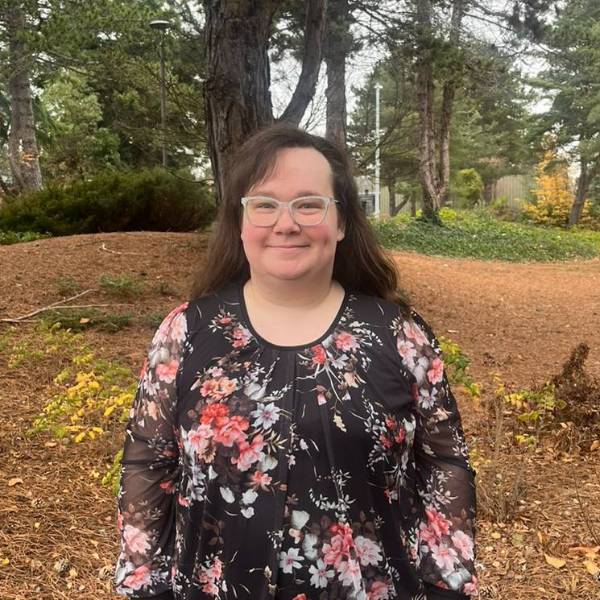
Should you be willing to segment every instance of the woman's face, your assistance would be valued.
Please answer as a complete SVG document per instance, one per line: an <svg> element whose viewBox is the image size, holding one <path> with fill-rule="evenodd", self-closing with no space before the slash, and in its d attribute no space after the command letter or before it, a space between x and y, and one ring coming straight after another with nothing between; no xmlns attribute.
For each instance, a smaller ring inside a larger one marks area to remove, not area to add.
<svg viewBox="0 0 600 600"><path fill-rule="evenodd" d="M344 233L340 224L336 205L331 203L323 223L311 226L299 226L292 219L289 211L282 210L277 222L272 227L257 227L249 223L245 214L242 223L241 238L252 276L266 280L298 280L315 281L331 279L337 242L343 239ZM301 196L318 196L333 197L332 171L326 158L313 148L288 148L278 152L274 169L264 180L255 184L246 192L246 196L267 196L286 203Z"/></svg>

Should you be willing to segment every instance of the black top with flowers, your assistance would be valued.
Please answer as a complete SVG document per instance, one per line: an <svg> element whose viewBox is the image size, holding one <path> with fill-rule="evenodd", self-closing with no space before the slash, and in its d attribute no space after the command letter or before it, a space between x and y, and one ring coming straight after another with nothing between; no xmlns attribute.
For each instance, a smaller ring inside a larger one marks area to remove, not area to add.
<svg viewBox="0 0 600 600"><path fill-rule="evenodd" d="M280 347L265 341L253 330L246 311L241 286L236 283L210 296L181 305L168 315L153 338L127 427L119 501L119 527L122 543L116 571L117 592L133 598L318 600L343 598L359 600L461 598L475 593L477 583L473 565L474 473L470 467L456 404L447 382L439 347L428 325L416 314L404 319L394 303L348 291L332 325L322 338L306 346Z"/></svg>

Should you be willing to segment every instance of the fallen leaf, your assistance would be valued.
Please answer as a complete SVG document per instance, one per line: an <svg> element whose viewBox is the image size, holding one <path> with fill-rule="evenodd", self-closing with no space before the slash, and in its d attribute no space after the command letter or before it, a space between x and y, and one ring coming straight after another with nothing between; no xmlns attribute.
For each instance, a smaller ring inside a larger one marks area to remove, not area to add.
<svg viewBox="0 0 600 600"><path fill-rule="evenodd" d="M594 451L600 449L600 440L594 440L591 445L590 447L590 451Z"/></svg>
<svg viewBox="0 0 600 600"><path fill-rule="evenodd" d="M547 554L544 554L546 562L553 567L557 569L559 569L563 567L566 563L566 561L562 559L557 558Z"/></svg>
<svg viewBox="0 0 600 600"><path fill-rule="evenodd" d="M597 577L600 575L600 568L596 563L591 560L585 560L584 563L586 569L592 576Z"/></svg>
<svg viewBox="0 0 600 600"><path fill-rule="evenodd" d="M569 555L583 554L587 558L593 561L600 552L600 546L577 546L571 547L568 551Z"/></svg>
<svg viewBox="0 0 600 600"><path fill-rule="evenodd" d="M11 487L12 487L18 484L22 484L24 483L22 478L18 477L13 477L15 478L11 478L8 482L8 486Z"/></svg>

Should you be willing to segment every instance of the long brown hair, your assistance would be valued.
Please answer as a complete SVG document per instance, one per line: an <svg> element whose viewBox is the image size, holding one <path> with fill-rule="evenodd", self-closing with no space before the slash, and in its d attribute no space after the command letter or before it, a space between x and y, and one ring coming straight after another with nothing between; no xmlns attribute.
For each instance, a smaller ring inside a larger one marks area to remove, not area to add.
<svg viewBox="0 0 600 600"><path fill-rule="evenodd" d="M241 241L242 208L240 200L254 184L264 179L275 167L278 152L283 149L294 148L313 148L322 154L329 162L333 175L333 188L345 236L337 245L332 276L345 288L396 302L404 314L408 314L410 307L406 294L400 287L395 264L379 244L360 206L357 188L350 163L345 152L330 141L285 124L276 124L263 129L247 140L239 150L231 163L233 167L229 173L216 224L205 262L194 279L190 298L195 299L209 294L234 281L248 279L250 274L248 264Z"/></svg>

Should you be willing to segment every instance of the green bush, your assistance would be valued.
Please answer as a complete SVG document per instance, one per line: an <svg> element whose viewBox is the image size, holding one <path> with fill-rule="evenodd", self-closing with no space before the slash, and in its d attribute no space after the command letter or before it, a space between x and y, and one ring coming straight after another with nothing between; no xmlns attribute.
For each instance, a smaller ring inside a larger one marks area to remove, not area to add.
<svg viewBox="0 0 600 600"><path fill-rule="evenodd" d="M481 177L475 169L470 168L460 170L456 177L454 189L458 202L458 206L462 208L472 208L480 201L483 193L484 185Z"/></svg>
<svg viewBox="0 0 600 600"><path fill-rule="evenodd" d="M44 190L7 200L0 211L0 230L20 232L28 231L64 235L118 231L189 231L209 226L215 215L215 208L210 191L205 184L197 183L157 168L138 171L107 171L87 181L78 181L67 184L50 183Z"/></svg>

